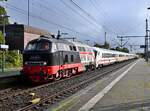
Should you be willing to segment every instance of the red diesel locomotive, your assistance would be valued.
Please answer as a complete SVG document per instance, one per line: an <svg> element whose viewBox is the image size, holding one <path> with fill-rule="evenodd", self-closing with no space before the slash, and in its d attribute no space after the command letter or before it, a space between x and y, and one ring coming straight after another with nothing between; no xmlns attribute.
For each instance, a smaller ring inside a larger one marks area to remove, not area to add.
<svg viewBox="0 0 150 111"><path fill-rule="evenodd" d="M56 80L57 80L63 77L68 77L74 74L76 74L83 71L83 65L81 62L79 53L76 48L76 46L72 43L66 40L57 39L43 36L40 37L40 38L30 41L27 46L23 53L23 69L21 70L21 74L25 77L26 77L33 82L41 82L53 79Z"/></svg>
<svg viewBox="0 0 150 111"><path fill-rule="evenodd" d="M86 70L92 70L96 68L99 68L99 66L103 66L131 59L137 58L137 55L133 54L125 53L117 51L113 51L111 50L92 47L86 44L79 42L71 41L63 39L58 38L58 39L50 37L49 37L42 36L37 39L30 41L27 46L23 53L23 68L21 71L21 75L25 78L32 81L33 82L45 82L51 80L58 80L63 77L69 77L72 75L82 72Z"/></svg>

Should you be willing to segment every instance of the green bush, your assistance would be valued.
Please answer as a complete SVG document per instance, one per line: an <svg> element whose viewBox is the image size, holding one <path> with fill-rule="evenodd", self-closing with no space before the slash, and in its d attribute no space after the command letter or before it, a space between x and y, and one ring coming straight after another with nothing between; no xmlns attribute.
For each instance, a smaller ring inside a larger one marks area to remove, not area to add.
<svg viewBox="0 0 150 111"><path fill-rule="evenodd" d="M5 41L4 38L2 31L0 31L0 44L4 44Z"/></svg>
<svg viewBox="0 0 150 111"><path fill-rule="evenodd" d="M21 67L22 65L22 60L23 62L22 58L22 54L17 51L13 50L15 51L6 51L5 54L5 67L8 68ZM1 55L0 58L0 62L1 60L0 64L2 64L2 53L4 52L0 51Z"/></svg>

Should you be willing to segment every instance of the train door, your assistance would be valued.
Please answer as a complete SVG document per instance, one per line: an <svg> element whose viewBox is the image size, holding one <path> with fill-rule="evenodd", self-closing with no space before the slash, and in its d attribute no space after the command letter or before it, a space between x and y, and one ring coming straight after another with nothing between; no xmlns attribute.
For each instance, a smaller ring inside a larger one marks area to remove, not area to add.
<svg viewBox="0 0 150 111"><path fill-rule="evenodd" d="M92 50L94 51L94 58L95 56L94 60L94 64L96 67L97 69L98 65L97 60L97 56L98 52L96 50Z"/></svg>
<svg viewBox="0 0 150 111"><path fill-rule="evenodd" d="M63 46L62 45L64 44L59 43L55 44L57 45L57 48L58 52L57 50L58 56L59 57L54 57L54 59L56 59L58 63L59 67L59 71L60 69L63 64Z"/></svg>

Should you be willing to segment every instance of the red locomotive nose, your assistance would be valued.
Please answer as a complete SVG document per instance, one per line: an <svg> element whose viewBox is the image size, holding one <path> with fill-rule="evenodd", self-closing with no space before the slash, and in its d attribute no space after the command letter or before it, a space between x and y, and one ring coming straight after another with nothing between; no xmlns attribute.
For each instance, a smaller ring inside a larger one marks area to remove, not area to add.
<svg viewBox="0 0 150 111"><path fill-rule="evenodd" d="M42 69L41 66L25 66L24 65L23 70L26 74L31 75L36 73L40 73L41 69Z"/></svg>
<svg viewBox="0 0 150 111"><path fill-rule="evenodd" d="M29 79L33 82L45 82L47 80L48 74L48 67L44 66L29 66L27 65L23 67L22 73L23 73L24 75L25 73L28 78Z"/></svg>

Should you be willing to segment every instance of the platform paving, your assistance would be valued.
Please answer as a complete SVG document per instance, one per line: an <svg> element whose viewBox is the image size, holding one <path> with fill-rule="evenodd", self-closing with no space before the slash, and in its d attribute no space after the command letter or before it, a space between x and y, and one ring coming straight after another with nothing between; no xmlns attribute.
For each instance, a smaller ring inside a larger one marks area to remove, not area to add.
<svg viewBox="0 0 150 111"><path fill-rule="evenodd" d="M130 64L117 71L106 77L98 81L84 89L72 96L58 104L49 110L58 111L108 111L127 111L125 110L132 111L150 111L150 107L149 109L150 103L150 64L145 62L143 59L140 59ZM120 79L117 78L121 77L120 78Z"/></svg>
<svg viewBox="0 0 150 111"><path fill-rule="evenodd" d="M142 59L138 61L138 62L133 69L130 70L125 77L116 84L112 89L112 90L107 93L92 109L95 111L98 110L111 110L113 109L114 111L117 110L134 110L132 109L136 110L140 109L144 110L142 104L149 99L150 99L150 65L146 63L143 59ZM125 106L128 108L120 108L123 107ZM131 108L134 107L135 105L135 108ZM150 101L149 102L150 104Z"/></svg>

